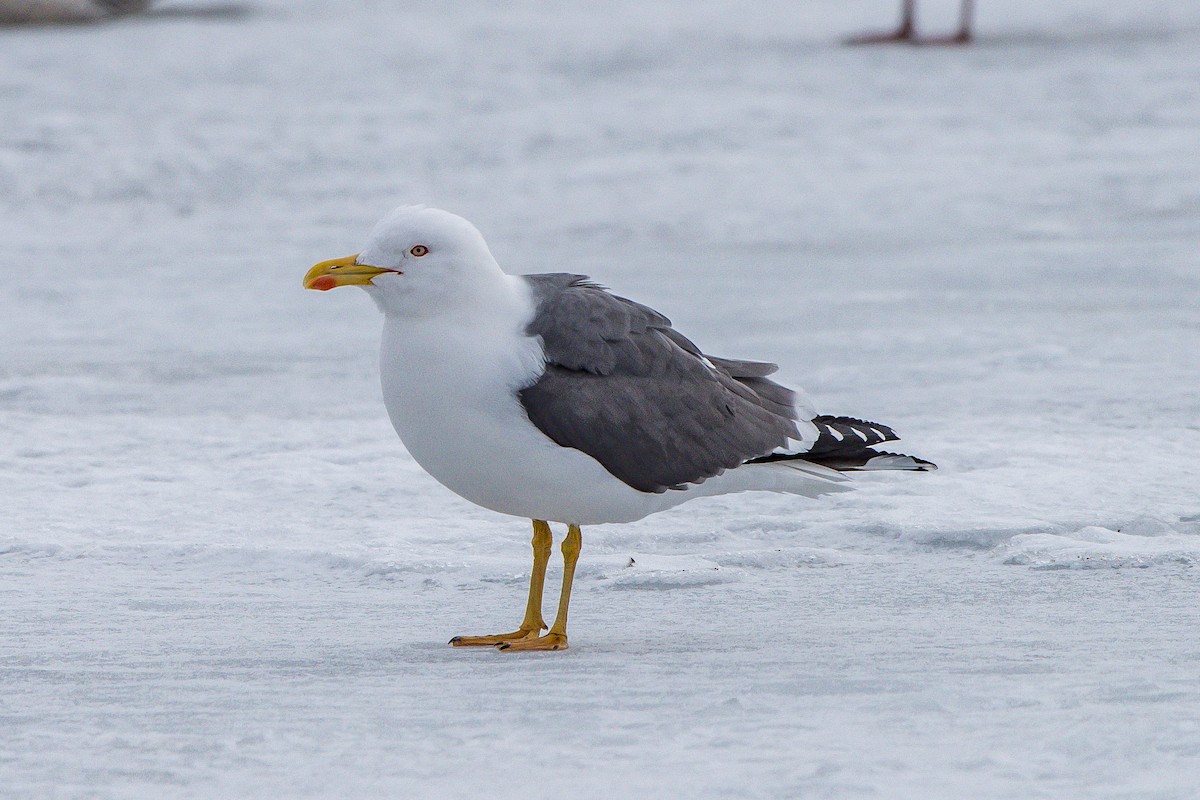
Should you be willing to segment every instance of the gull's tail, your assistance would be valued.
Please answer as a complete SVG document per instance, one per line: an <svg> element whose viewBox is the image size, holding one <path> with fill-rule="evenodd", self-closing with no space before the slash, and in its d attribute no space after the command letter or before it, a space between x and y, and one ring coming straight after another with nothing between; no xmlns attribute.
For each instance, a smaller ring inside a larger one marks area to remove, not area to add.
<svg viewBox="0 0 1200 800"><path fill-rule="evenodd" d="M843 472L874 470L932 471L937 467L931 462L911 456L877 451L872 446L899 439L889 427L848 417L818 416L810 421L817 430L817 437L808 450L798 453L775 453L751 460L736 468L687 487L686 496L710 496L743 491L772 491L813 497L852 490L854 484ZM665 508L683 501L685 492L657 495L668 500Z"/></svg>
<svg viewBox="0 0 1200 800"><path fill-rule="evenodd" d="M877 445L900 439L889 426L848 417L821 415L810 421L817 427L818 437L809 450L801 453L776 453L753 460L747 463L786 462L780 465L803 469L802 464L812 464L839 472L884 470L931 471L938 469L932 462L908 455L880 451L873 449Z"/></svg>

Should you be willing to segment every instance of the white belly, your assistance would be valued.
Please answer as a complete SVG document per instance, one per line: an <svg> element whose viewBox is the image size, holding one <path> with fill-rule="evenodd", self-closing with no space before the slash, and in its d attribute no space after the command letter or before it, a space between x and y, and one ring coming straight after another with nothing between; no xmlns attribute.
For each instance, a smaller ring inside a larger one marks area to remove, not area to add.
<svg viewBox="0 0 1200 800"><path fill-rule="evenodd" d="M580 451L558 446L530 422L517 396L518 389L532 382L543 367L540 341L519 334L523 326L506 321L492 336L482 336L476 319L467 334L459 326L447 326L444 321L389 320L385 322L381 355L383 397L393 426L414 459L440 483L471 502L500 512L528 518L579 524L632 521L685 500L684 492L656 494L637 491L615 478L596 461Z"/></svg>

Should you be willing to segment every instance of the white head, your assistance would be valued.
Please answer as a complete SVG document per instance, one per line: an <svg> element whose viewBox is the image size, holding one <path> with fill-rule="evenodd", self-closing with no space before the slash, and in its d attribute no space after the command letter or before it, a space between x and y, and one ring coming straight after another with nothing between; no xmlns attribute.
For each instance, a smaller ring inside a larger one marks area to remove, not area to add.
<svg viewBox="0 0 1200 800"><path fill-rule="evenodd" d="M374 228L361 252L352 256L321 262L310 269L304 280L304 287L323 291L345 285L363 286L386 315L431 316L471 304L477 298L486 296L495 284L505 278L478 230L467 220L445 211L421 206L401 206L390 212Z"/></svg>

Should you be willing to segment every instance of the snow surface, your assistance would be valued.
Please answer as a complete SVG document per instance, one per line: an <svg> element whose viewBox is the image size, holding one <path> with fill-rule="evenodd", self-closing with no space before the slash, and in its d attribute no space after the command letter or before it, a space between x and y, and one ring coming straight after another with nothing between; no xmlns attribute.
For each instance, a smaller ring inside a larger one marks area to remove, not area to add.
<svg viewBox="0 0 1200 800"><path fill-rule="evenodd" d="M1131 0L981 3L977 47L843 49L840 36L893 23L893 2L382 3L272 2L246 6L165 6L159 14L92 27L0 30L0 778L0 798L599 797L1193 798L1200 795L1200 247L1200 6ZM939 462L938 474L867 476L858 491L814 502L757 494L698 501L634 524L585 529L568 653L516 656L446 647L450 635L510 629L520 617L530 559L528 523L484 512L447 493L413 464L390 431L376 385L377 314L361 292L304 293L298 282L311 262L355 251L376 219L396 202L430 202L472 218L510 271L578 270L662 310L711 353L775 360L828 411L879 419L904 433L906 450ZM923 3L928 23L952 25L954 3Z"/></svg>

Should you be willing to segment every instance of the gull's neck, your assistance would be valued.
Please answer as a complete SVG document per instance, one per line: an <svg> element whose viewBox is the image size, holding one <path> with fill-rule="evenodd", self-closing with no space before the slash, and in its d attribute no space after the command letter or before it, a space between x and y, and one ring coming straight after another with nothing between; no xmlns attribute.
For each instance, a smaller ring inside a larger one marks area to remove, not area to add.
<svg viewBox="0 0 1200 800"><path fill-rule="evenodd" d="M497 268L495 273L472 284L472 289L455 294L455 302L429 313L415 314L385 313L381 357L386 381L389 374L406 383L459 383L473 380L524 385L529 376L539 374L544 365L540 341L525 333L535 311L531 287L523 277L506 274ZM408 391L418 390L418 386L410 386ZM388 365L399 368L390 371Z"/></svg>

